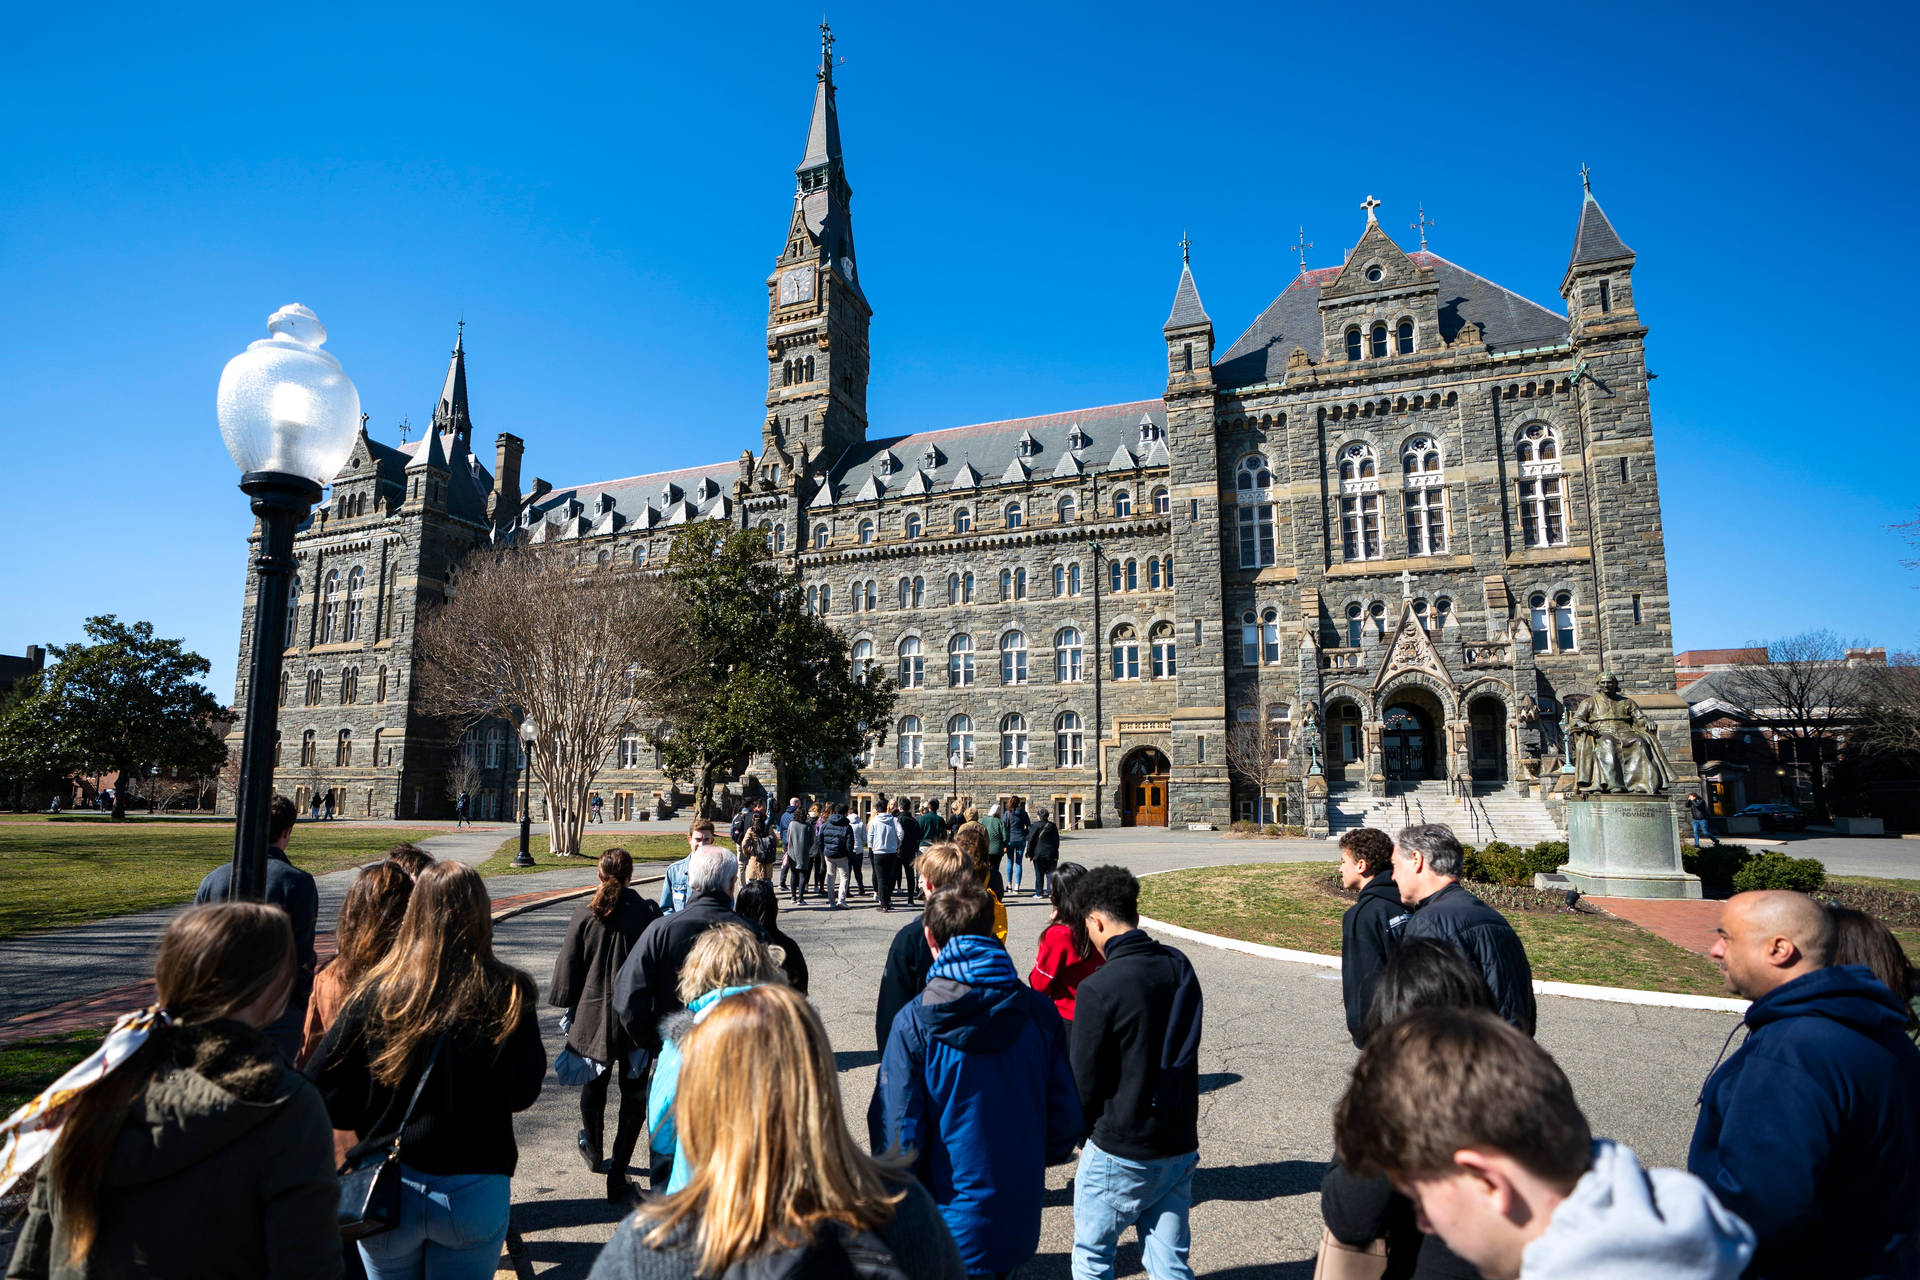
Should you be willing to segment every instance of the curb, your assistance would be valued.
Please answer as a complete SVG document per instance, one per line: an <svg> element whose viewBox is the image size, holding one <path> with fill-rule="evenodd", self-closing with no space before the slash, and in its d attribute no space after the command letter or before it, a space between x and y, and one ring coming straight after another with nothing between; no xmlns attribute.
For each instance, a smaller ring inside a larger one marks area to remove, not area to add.
<svg viewBox="0 0 1920 1280"><path fill-rule="evenodd" d="M1610 1003L1736 1013L1744 1013L1750 1002L1737 999L1597 986L1535 979L1532 985L1536 994ZM1289 963L1297 963L1336 970L1341 968L1341 957L1287 949L1214 935L1141 916L1140 925L1155 931L1216 948Z"/></svg>

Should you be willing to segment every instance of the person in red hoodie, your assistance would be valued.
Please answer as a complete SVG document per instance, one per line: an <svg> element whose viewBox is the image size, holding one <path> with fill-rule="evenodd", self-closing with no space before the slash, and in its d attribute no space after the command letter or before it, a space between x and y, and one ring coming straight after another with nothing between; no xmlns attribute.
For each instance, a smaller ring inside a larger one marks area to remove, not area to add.
<svg viewBox="0 0 1920 1280"><path fill-rule="evenodd" d="M1071 1033L1077 989L1082 981L1104 964L1104 958L1088 937L1083 918L1072 907L1073 888L1087 871L1082 865L1070 862L1059 864L1053 874L1051 886L1052 917L1039 942L1035 963L1029 977L1030 987L1052 999Z"/></svg>

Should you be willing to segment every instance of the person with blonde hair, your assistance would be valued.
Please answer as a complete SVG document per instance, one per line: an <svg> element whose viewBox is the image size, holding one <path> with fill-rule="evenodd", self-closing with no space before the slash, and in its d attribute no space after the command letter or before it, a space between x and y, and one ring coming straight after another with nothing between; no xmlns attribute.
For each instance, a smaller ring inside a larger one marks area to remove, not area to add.
<svg viewBox="0 0 1920 1280"><path fill-rule="evenodd" d="M312 1084L286 1064L265 1030L281 1016L297 978L295 935L282 908L258 903L222 903L191 908L173 919L162 937L155 965L156 1007L120 1019L102 1046L0 1126L0 1193L43 1161L6 1275L16 1278L138 1276L338 1278L343 1262L336 1220L339 1199L326 1106Z"/></svg>
<svg viewBox="0 0 1920 1280"><path fill-rule="evenodd" d="M782 984L762 984L719 1000L684 1040L685 1063L675 1108L678 1131L691 1173L684 1188L645 1204L621 1224L595 1262L589 1280L686 1280L720 1276L736 1265L772 1275L850 1274L849 1259L883 1263L917 1280L963 1280L966 1273L950 1233L927 1193L893 1161L872 1158L856 1147L845 1124L832 1048L820 1019L805 999ZM741 1105L740 1081L753 1081L754 1106Z"/></svg>
<svg viewBox="0 0 1920 1280"><path fill-rule="evenodd" d="M661 1021L662 1042L646 1107L651 1155L652 1187L675 1191L686 1184L688 1172L675 1129L673 1109L682 1062L680 1040L704 1019L707 1010L724 997L769 982L786 983L786 975L766 944L741 924L721 924L703 933L688 955L679 980L679 995L686 1008Z"/></svg>
<svg viewBox="0 0 1920 1280"><path fill-rule="evenodd" d="M317 1050L309 1069L336 1126L365 1135L348 1156L349 1165L377 1161L400 1138L401 1194L398 1226L361 1240L359 1247L370 1280L432 1275L438 1280L484 1280L492 1275L507 1232L511 1177L518 1162L512 1115L531 1106L540 1094L548 1063L536 1016L538 991L531 977L494 956L490 899L479 873L461 862L442 860L421 871L393 948L363 981ZM419 1097L401 1135L402 1121L417 1090Z"/></svg>

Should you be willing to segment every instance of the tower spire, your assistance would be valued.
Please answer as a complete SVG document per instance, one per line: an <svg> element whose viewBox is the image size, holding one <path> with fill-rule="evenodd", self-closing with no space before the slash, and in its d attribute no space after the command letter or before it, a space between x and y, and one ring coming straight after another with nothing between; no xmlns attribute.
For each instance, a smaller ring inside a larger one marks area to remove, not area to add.
<svg viewBox="0 0 1920 1280"><path fill-rule="evenodd" d="M433 415L432 429L435 434L450 433L463 443L470 441L471 426L464 352L464 318L457 326L456 346L451 353L450 362L442 390Z"/></svg>

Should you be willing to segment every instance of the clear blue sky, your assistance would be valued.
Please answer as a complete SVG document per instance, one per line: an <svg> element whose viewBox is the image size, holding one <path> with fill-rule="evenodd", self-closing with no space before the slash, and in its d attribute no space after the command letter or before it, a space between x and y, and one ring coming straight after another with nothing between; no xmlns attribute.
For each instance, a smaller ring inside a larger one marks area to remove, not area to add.
<svg viewBox="0 0 1920 1280"><path fill-rule="evenodd" d="M1579 164L1639 261L1636 289L1649 347L1678 648L1720 646L1822 626L1899 648L1920 645L1920 592L1893 524L1915 509L1914 395L1916 9L1912 6L1658 5L1164 5L1097 6L836 4L841 109L864 284L875 309L870 407L876 431L916 430L1151 397L1163 384L1159 331L1176 282L1181 231L1224 347L1289 279L1300 224L1326 266L1360 235L1365 194L1404 245L1419 201L1436 221L1434 250L1555 309L1579 205ZM458 318L465 315L477 438L510 429L528 441L527 471L562 485L735 457L760 437L765 277L782 241L812 92L819 10L802 5L534 6L474 2L431 8L316 4L5 6L0 17L0 385L5 395L1 652L76 638L88 613L148 619L212 659L215 693L232 696L248 514L212 417L219 369L289 300L318 310L381 438L429 418Z"/></svg>

